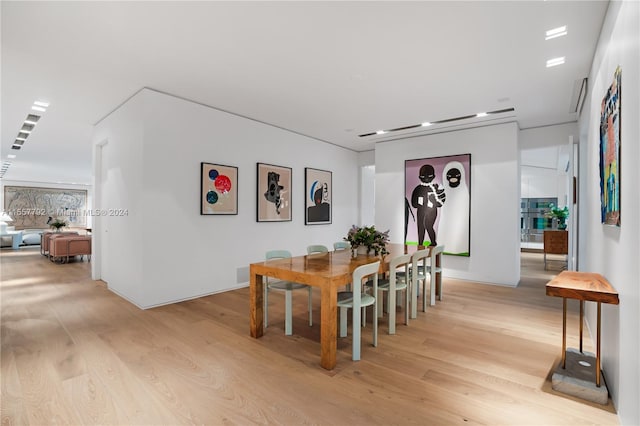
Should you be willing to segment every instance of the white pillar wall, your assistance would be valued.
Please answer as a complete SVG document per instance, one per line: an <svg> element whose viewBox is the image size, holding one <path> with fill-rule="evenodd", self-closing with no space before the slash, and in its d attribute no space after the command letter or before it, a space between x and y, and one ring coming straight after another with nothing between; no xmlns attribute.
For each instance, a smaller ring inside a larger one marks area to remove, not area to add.
<svg viewBox="0 0 640 426"><path fill-rule="evenodd" d="M618 290L620 305L602 305L602 367L610 393L622 425L640 425L640 365L638 361L640 352L640 267L638 261L640 253L640 170L638 166L640 162L640 80L640 3L636 1L610 2L589 77L589 92L580 119L580 177L579 270L602 274ZM621 67L621 144L620 177L621 227L602 225L600 215L600 179L599 162L601 102L613 80L615 69ZM593 337L596 329L596 304L586 303L586 318Z"/></svg>
<svg viewBox="0 0 640 426"><path fill-rule="evenodd" d="M375 198L376 227L382 230L390 229L392 242L402 243L404 235L404 174L405 160L471 153L471 234L470 257L444 256L443 263L445 276L474 281L512 286L516 286L520 278L520 185L517 123L503 124L384 142L376 144L376 194Z"/></svg>
<svg viewBox="0 0 640 426"><path fill-rule="evenodd" d="M95 145L104 141L102 170L94 169L100 172L103 198L116 207L129 209L128 217L101 218L101 231L94 233L102 251L102 269L99 274L111 289L140 307L145 308L197 297L248 285L248 264L263 260L265 251L272 249L288 249L295 255L305 254L308 244L322 244L332 247L333 242L342 240L353 223L357 223L359 155L355 152L271 126L144 88L126 103L96 126L93 139ZM256 222L257 179L256 162L272 164L292 168L292 220L288 222ZM200 215L200 162L216 163L238 167L238 215ZM306 226L304 220L305 204L304 167L332 171L332 224Z"/></svg>

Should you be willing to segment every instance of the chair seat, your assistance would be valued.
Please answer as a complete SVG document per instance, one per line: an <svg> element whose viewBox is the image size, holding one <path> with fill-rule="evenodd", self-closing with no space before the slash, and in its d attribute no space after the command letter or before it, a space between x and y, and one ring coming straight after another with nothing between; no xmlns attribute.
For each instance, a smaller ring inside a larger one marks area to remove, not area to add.
<svg viewBox="0 0 640 426"><path fill-rule="evenodd" d="M339 292L338 295L338 304L337 302L338 307L352 307L353 303L353 292ZM372 306L375 302L375 297L369 294L365 293L361 293L361 307Z"/></svg>
<svg viewBox="0 0 640 426"><path fill-rule="evenodd" d="M305 288L308 286L304 284L287 281L278 281L276 282L269 282L268 287L270 288L268 289L283 290L290 290L288 291Z"/></svg>
<svg viewBox="0 0 640 426"><path fill-rule="evenodd" d="M389 291L390 285L390 280L385 278L386 279L379 279L378 282L378 290L387 291ZM406 290L407 286L406 282L402 281L396 281L396 291L402 290ZM371 281L366 281L365 286L369 287L373 287L373 282Z"/></svg>

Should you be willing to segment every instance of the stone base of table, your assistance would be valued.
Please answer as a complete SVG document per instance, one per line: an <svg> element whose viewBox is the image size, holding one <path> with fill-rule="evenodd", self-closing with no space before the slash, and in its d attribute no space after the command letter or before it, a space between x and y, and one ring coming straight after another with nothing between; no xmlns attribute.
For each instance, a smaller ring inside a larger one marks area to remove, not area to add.
<svg viewBox="0 0 640 426"><path fill-rule="evenodd" d="M599 388L596 385L595 371L596 359L594 354L588 352L580 353L577 349L569 348L566 352L566 368L562 369L562 361L560 361L552 376L552 389L576 397L603 405L608 404L608 390L603 379Z"/></svg>

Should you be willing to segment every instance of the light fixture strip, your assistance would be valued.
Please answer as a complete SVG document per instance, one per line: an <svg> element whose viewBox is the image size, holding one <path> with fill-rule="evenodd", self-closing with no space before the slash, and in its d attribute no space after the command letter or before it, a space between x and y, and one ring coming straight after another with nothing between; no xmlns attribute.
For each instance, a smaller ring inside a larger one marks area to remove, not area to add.
<svg viewBox="0 0 640 426"><path fill-rule="evenodd" d="M548 40L560 37L568 34L567 28L566 25L564 26L559 27L546 31L546 35L545 40Z"/></svg>
<svg viewBox="0 0 640 426"><path fill-rule="evenodd" d="M360 137L367 137L377 135L382 135L387 133L412 129L419 127L426 127L438 124L443 124L455 121L465 120L480 117L485 117L489 115L506 113L514 111L514 108L508 108L504 109L498 110L493 111L483 112L471 115L457 117L445 119L440 120L431 122L424 122L420 124L406 126L385 130L379 130L375 132L371 132L357 135Z"/></svg>
<svg viewBox="0 0 640 426"><path fill-rule="evenodd" d="M559 58L555 58L547 60L546 65L547 68L557 66L565 63L565 57L557 57Z"/></svg>

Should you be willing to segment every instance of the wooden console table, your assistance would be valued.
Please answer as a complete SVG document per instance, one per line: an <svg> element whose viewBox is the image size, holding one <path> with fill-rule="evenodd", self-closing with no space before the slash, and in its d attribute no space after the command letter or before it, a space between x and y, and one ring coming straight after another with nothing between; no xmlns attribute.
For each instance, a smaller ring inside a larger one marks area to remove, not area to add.
<svg viewBox="0 0 640 426"><path fill-rule="evenodd" d="M559 254L564 255L568 257L568 231L564 230L544 230L544 269L547 270L547 254ZM566 260L568 264L568 259L566 259Z"/></svg>
<svg viewBox="0 0 640 426"><path fill-rule="evenodd" d="M562 368L566 368L566 326L567 298L580 300L580 353L583 352L582 342L583 338L583 329L584 301L590 301L597 302L597 322L596 355L596 386L600 387L601 333L601 303L619 304L619 300L618 293L602 275L594 273L569 271L563 271L549 282L546 285L546 294L549 296L563 297L563 332L562 355Z"/></svg>

